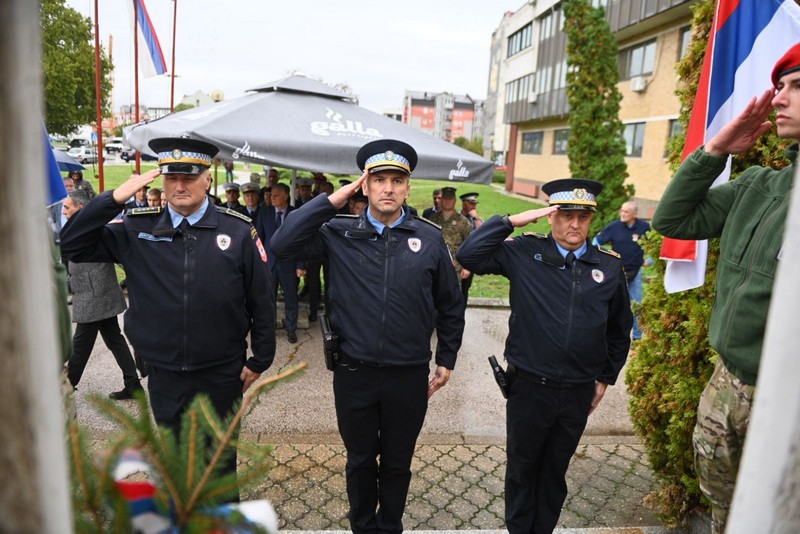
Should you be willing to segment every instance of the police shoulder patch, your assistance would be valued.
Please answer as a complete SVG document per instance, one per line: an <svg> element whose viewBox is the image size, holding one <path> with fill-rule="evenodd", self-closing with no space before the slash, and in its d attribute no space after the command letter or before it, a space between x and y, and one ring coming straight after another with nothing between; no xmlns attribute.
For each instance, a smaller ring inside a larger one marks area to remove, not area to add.
<svg viewBox="0 0 800 534"><path fill-rule="evenodd" d="M252 219L245 215L234 210L217 206L216 208L218 212L238 218L248 223L252 223Z"/></svg>
<svg viewBox="0 0 800 534"><path fill-rule="evenodd" d="M427 224L439 230L443 229L442 228L441 226L425 218L421 217L416 217L413 219Z"/></svg>
<svg viewBox="0 0 800 534"><path fill-rule="evenodd" d="M526 236L534 237L540 239L547 239L548 235L544 233L538 232L524 232L523 235Z"/></svg>
<svg viewBox="0 0 800 534"><path fill-rule="evenodd" d="M163 207L142 207L140 208L135 208L126 212L126 215L129 215L133 216L138 215L146 215L159 214L163 211Z"/></svg>
<svg viewBox="0 0 800 534"><path fill-rule="evenodd" d="M612 250L607 249L600 246L601 245L596 245L596 248L601 252L619 259L621 259L621 258L620 254Z"/></svg>

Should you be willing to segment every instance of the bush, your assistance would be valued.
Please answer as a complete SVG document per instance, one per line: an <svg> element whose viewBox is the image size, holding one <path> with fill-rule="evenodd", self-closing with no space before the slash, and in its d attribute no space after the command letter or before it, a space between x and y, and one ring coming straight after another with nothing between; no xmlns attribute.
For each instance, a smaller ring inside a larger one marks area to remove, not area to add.
<svg viewBox="0 0 800 534"><path fill-rule="evenodd" d="M506 182L506 173L505 171L501 171L495 170L492 175L492 183L503 184L507 183Z"/></svg>

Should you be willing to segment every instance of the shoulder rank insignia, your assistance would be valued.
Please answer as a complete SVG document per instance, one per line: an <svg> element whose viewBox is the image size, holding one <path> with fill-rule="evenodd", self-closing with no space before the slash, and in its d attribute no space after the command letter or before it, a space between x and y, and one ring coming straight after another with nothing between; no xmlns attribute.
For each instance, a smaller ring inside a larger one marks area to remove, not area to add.
<svg viewBox="0 0 800 534"><path fill-rule="evenodd" d="M599 245L596 245L596 248L601 252L619 259L621 259L621 258L620 254L612 250L608 249L605 248Z"/></svg>
<svg viewBox="0 0 800 534"><path fill-rule="evenodd" d="M544 233L538 232L524 232L523 235L525 236L529 236L534 237L540 239L547 239L548 235Z"/></svg>
<svg viewBox="0 0 800 534"><path fill-rule="evenodd" d="M443 229L442 228L441 226L433 222L426 218L420 217L414 217L414 220L420 221L432 226L439 230Z"/></svg>
<svg viewBox="0 0 800 534"><path fill-rule="evenodd" d="M337 214L336 213L335 218L339 218L352 219L357 218L360 216L353 214Z"/></svg>
<svg viewBox="0 0 800 534"><path fill-rule="evenodd" d="M241 213L231 209L218 206L216 206L217 211L240 219L248 223L248 224L252 223L252 219L249 217Z"/></svg>
<svg viewBox="0 0 800 534"><path fill-rule="evenodd" d="M160 214L163 210L163 208L159 206L160 207L147 207L135 208L126 212L126 215L143 215Z"/></svg>

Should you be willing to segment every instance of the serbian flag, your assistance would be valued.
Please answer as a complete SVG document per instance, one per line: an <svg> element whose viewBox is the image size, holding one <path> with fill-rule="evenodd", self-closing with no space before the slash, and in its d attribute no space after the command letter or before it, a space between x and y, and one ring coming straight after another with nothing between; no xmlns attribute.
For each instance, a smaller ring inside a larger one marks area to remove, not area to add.
<svg viewBox="0 0 800 534"><path fill-rule="evenodd" d="M751 99L769 87L772 69L777 61L791 47L800 41L800 7L792 0L719 0L710 33L702 71L687 133L683 154L684 159L713 136L744 109ZM704 283L707 254L707 241L686 241L664 238L660 257L668 261L664 282L666 291L671 293L700 287ZM726 170L717 178L714 185L726 182L730 175L730 159Z"/></svg>
<svg viewBox="0 0 800 534"><path fill-rule="evenodd" d="M134 15L137 15L139 32L137 36L139 55L140 59L139 64L143 76L150 77L163 74L167 72L166 64L156 32L145 6L144 0L132 0L129 5L132 27L134 23ZM150 58L142 61L141 57ZM134 3L136 7L134 10Z"/></svg>

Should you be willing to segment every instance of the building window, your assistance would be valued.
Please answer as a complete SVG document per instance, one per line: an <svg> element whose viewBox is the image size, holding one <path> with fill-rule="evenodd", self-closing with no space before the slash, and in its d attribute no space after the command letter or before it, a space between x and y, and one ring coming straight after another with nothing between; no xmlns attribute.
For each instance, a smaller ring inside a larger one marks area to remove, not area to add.
<svg viewBox="0 0 800 534"><path fill-rule="evenodd" d="M506 84L506 92L505 103L511 103L526 100L529 92L533 90L533 85L534 75L531 74L515 80Z"/></svg>
<svg viewBox="0 0 800 534"><path fill-rule="evenodd" d="M618 61L620 80L626 80L634 77L647 75L652 73L654 67L656 47L656 40L651 41L627 48L619 52Z"/></svg>
<svg viewBox="0 0 800 534"><path fill-rule="evenodd" d="M592 0L592 2L591 2L593 7L601 7L605 8L607 5L608 1L606 0Z"/></svg>
<svg viewBox="0 0 800 534"><path fill-rule="evenodd" d="M645 128L645 123L635 123L625 125L624 133L623 134L626 146L626 157L640 157L642 156Z"/></svg>
<svg viewBox="0 0 800 534"><path fill-rule="evenodd" d="M664 158L668 158L670 150L670 144L672 140L675 136L680 135L683 131L683 127L677 119L669 120L669 128L667 140L665 147L664 154Z"/></svg>
<svg viewBox="0 0 800 534"><path fill-rule="evenodd" d="M678 60L681 60L685 55L688 50L688 47L691 36L691 26L686 27L681 29L679 36L679 51Z"/></svg>
<svg viewBox="0 0 800 534"><path fill-rule="evenodd" d="M561 129L559 130L555 130L554 141L554 145L553 154L559 155L563 155L567 153L568 142L570 135L570 129Z"/></svg>
<svg viewBox="0 0 800 534"><path fill-rule="evenodd" d="M543 131L538 131L536 132L526 132L522 134L522 143L521 154L533 154L540 155L542 154L543 136Z"/></svg>
<svg viewBox="0 0 800 534"><path fill-rule="evenodd" d="M532 27L532 23L528 23L527 25L511 35L508 39L508 44L507 57L510 57L530 47L531 45Z"/></svg>

